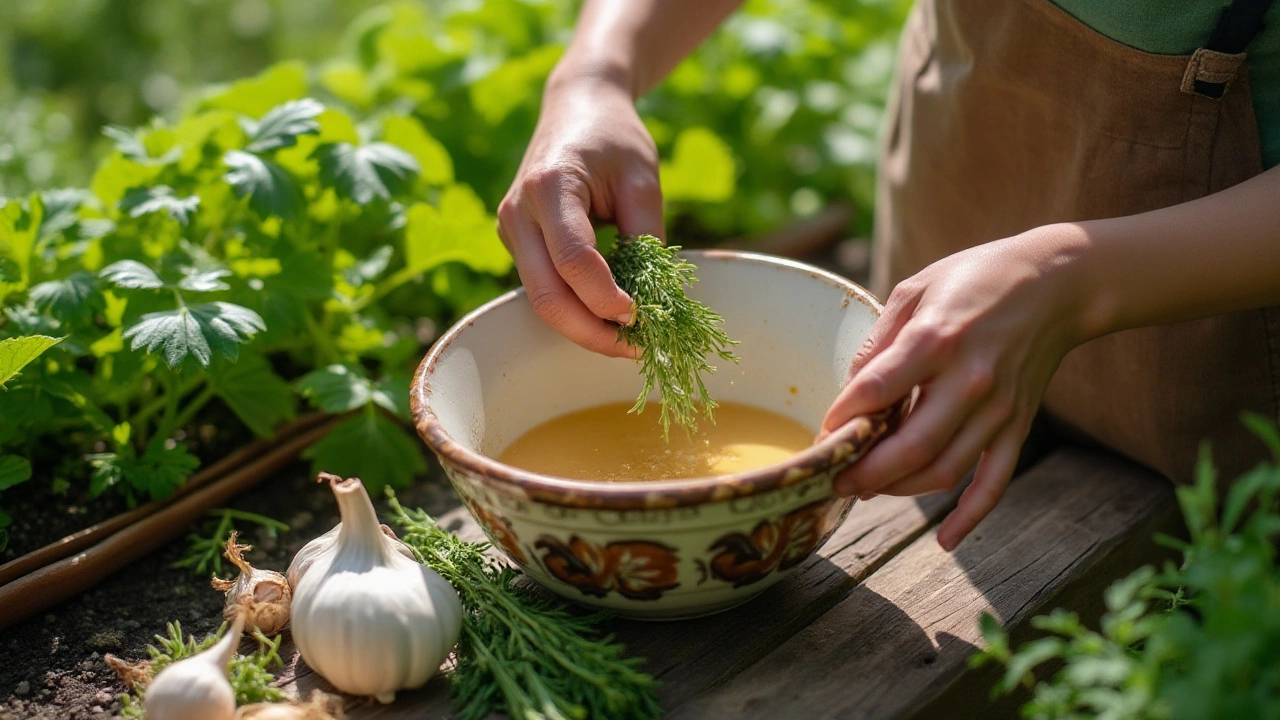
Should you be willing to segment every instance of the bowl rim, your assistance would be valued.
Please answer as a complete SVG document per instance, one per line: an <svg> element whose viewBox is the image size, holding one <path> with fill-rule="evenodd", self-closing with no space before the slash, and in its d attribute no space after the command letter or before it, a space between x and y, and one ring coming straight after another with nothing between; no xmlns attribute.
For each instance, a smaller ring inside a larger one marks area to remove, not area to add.
<svg viewBox="0 0 1280 720"><path fill-rule="evenodd" d="M845 468L901 423L908 399L875 414L857 417L819 442L780 463L745 472L719 476L659 481L600 482L568 479L536 473L507 465L461 445L446 432L431 408L427 396L436 362L458 337L488 311L519 300L525 293L523 286L499 296L460 319L433 344L415 371L410 394L411 413L417 433L445 466L454 465L474 477L483 478L492 489L517 498L577 509L639 510L685 507L749 496L793 485L833 468ZM764 264L797 270L843 290L849 300L860 302L879 316L884 308L878 299L864 288L845 277L798 261L759 253L733 250L708 249L683 251L679 254L696 262L700 258Z"/></svg>

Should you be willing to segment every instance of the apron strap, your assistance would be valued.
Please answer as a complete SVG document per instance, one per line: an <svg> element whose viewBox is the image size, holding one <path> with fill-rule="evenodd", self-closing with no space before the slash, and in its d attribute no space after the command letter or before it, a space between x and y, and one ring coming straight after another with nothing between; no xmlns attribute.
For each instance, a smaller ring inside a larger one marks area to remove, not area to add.
<svg viewBox="0 0 1280 720"><path fill-rule="evenodd" d="M1181 90L1185 93L1199 95L1216 100L1223 97L1245 57L1245 49L1265 26L1264 18L1273 0L1235 0L1224 9L1207 44L1194 53L1184 74Z"/></svg>

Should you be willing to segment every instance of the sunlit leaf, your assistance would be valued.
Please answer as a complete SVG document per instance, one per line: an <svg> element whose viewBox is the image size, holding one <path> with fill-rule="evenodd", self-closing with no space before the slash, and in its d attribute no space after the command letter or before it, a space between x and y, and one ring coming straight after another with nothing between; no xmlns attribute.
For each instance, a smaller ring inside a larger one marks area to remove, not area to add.
<svg viewBox="0 0 1280 720"><path fill-rule="evenodd" d="M394 115L384 119L383 137L386 142L410 153L418 162L422 179L431 185L448 185L454 181L454 169L451 157L443 145L428 133L419 121L410 116Z"/></svg>
<svg viewBox="0 0 1280 720"><path fill-rule="evenodd" d="M251 153L263 153L296 145L300 135L319 134L320 127L316 119L324 109L320 103L308 98L285 103L272 109L259 121L245 119L242 124L250 140L246 150Z"/></svg>
<svg viewBox="0 0 1280 720"><path fill-rule="evenodd" d="M385 143L374 143L358 147L346 142L340 143L328 143L318 147L315 154L320 166L320 177L325 184L335 188L340 196L350 199L361 205L365 205L377 198L387 201L397 194L404 191L419 170L418 163L413 156L400 149Z"/></svg>
<svg viewBox="0 0 1280 720"><path fill-rule="evenodd" d="M281 103L304 98L308 89L306 65L300 61L289 61L274 65L255 77L238 81L213 93L204 100L204 107L231 110L251 118L260 118Z"/></svg>
<svg viewBox="0 0 1280 720"><path fill-rule="evenodd" d="M206 367L215 353L232 360L238 357L238 346L266 328L259 314L244 307L225 302L212 302L179 307L172 310L149 313L141 317L138 323L127 329L122 336L126 339L132 339L131 349L145 348L149 352L159 352L170 367L178 367L189 355Z"/></svg>
<svg viewBox="0 0 1280 720"><path fill-rule="evenodd" d="M91 274L83 271L77 271L61 279L47 281L33 286L29 292L29 298L37 309L63 322L81 321L91 316L100 304L101 299L97 292L97 278Z"/></svg>
<svg viewBox="0 0 1280 720"><path fill-rule="evenodd" d="M221 279L232 275L230 270L223 268L217 268L202 270L198 270L194 268L189 268L185 270L183 278L178 282L178 289L193 292L211 292L225 290L230 287Z"/></svg>
<svg viewBox="0 0 1280 720"><path fill-rule="evenodd" d="M472 103L478 113L491 126L498 125L512 112L523 105L534 106L538 100L544 81L563 53L563 47L556 45L544 45L523 56L507 60L471 85L469 90Z"/></svg>
<svg viewBox="0 0 1280 720"><path fill-rule="evenodd" d="M18 375L21 370L47 350L60 342L64 338L56 338L40 335L27 336L0 340L0 388Z"/></svg>
<svg viewBox="0 0 1280 720"><path fill-rule="evenodd" d="M464 185L453 185L443 190L437 207L421 203L411 206L408 211L405 235L406 266L411 273L424 272L447 262L460 262L477 271L498 275L504 274L511 269L511 257L498 238L493 217L486 212L483 203L470 188Z"/></svg>
<svg viewBox="0 0 1280 720"><path fill-rule="evenodd" d="M177 161L182 155L182 149L176 145L159 157L153 157L148 149L144 140L140 134L132 130L117 126L106 126L102 131L104 135L112 140L117 151L130 160L144 165L163 166Z"/></svg>
<svg viewBox="0 0 1280 720"><path fill-rule="evenodd" d="M736 172L732 153L728 146L710 130L703 128L691 128L681 132L676 140L670 162L663 162L660 167L661 183L664 199L670 201L719 202L730 199L734 194Z"/></svg>
<svg viewBox="0 0 1280 720"><path fill-rule="evenodd" d="M127 289L156 289L164 287L165 283L156 272L142 263L135 260L121 260L102 269L99 274L102 279L119 287Z"/></svg>
<svg viewBox="0 0 1280 720"><path fill-rule="evenodd" d="M313 470L332 473L345 477L360 477L372 496L379 497L386 486L399 488L407 486L417 474L425 472L426 466L419 443L402 425L378 412L363 412L340 423L323 439L306 450L303 456L312 461Z"/></svg>
<svg viewBox="0 0 1280 720"><path fill-rule="evenodd" d="M44 212L39 231L39 237L45 238L59 234L75 225L80 220L79 209L91 196L87 191L73 188L60 189L44 191L40 195L44 208Z"/></svg>
<svg viewBox="0 0 1280 720"><path fill-rule="evenodd" d="M249 197L250 207L262 217L276 216L289 219L295 216L302 201L302 192L293 176L277 163L250 153L232 150L224 156L223 161L231 169L223 176L238 197Z"/></svg>
<svg viewBox="0 0 1280 720"><path fill-rule="evenodd" d="M331 413L342 413L362 407L373 400L374 385L366 378L344 365L335 364L306 374L295 383L298 392L316 408Z"/></svg>
<svg viewBox="0 0 1280 720"><path fill-rule="evenodd" d="M184 225L189 223L192 215L200 204L199 196L177 197L171 187L161 185L159 186L133 188L126 192L119 205L120 210L135 218L154 213L163 212Z"/></svg>

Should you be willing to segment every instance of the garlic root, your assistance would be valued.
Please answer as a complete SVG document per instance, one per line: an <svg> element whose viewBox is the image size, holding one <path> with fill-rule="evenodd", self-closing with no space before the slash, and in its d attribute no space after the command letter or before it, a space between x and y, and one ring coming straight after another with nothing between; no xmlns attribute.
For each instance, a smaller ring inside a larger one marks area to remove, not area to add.
<svg viewBox="0 0 1280 720"><path fill-rule="evenodd" d="M135 691L149 685L153 679L153 673L150 661L145 660L136 662L129 662L108 653L103 656L104 662L110 667L125 684L130 691Z"/></svg>
<svg viewBox="0 0 1280 720"><path fill-rule="evenodd" d="M285 703L258 703L242 707L236 713L236 720L344 720L343 704L341 699L336 696L327 694L317 689L313 690L308 701L295 700Z"/></svg>
<svg viewBox="0 0 1280 720"><path fill-rule="evenodd" d="M232 531L225 546L224 555L240 572L234 581L213 577L210 582L213 588L227 595L223 615L228 622L233 622L236 617L243 613L248 631L256 629L269 636L277 634L289 623L292 589L284 575L273 571L254 568L243 556L244 551L252 550L251 546L237 544L237 533Z"/></svg>

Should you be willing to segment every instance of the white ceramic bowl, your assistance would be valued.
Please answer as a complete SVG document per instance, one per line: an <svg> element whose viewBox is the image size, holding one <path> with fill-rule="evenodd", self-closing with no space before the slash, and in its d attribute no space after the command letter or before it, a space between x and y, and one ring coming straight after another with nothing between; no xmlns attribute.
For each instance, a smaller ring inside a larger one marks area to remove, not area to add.
<svg viewBox="0 0 1280 720"><path fill-rule="evenodd" d="M819 444L779 465L736 475L675 481L607 483L559 479L514 468L492 460L525 431L560 414L606 403L634 401L641 384L635 362L608 358L580 349L540 322L521 290L504 295L464 318L439 339L420 365L413 385L412 402L417 431L439 458L454 487L496 547L534 579L565 598L634 618L680 618L712 613L740 604L782 578L820 546L847 516L853 500L834 496L830 480L900 422L901 405L874 417L859 418ZM728 335L739 342L740 365L721 362L707 384L713 397L772 410L815 429L845 380L850 363L879 315L880 306L869 293L846 279L800 263L762 255L727 251L685 252L700 277L689 293L723 315Z"/></svg>

